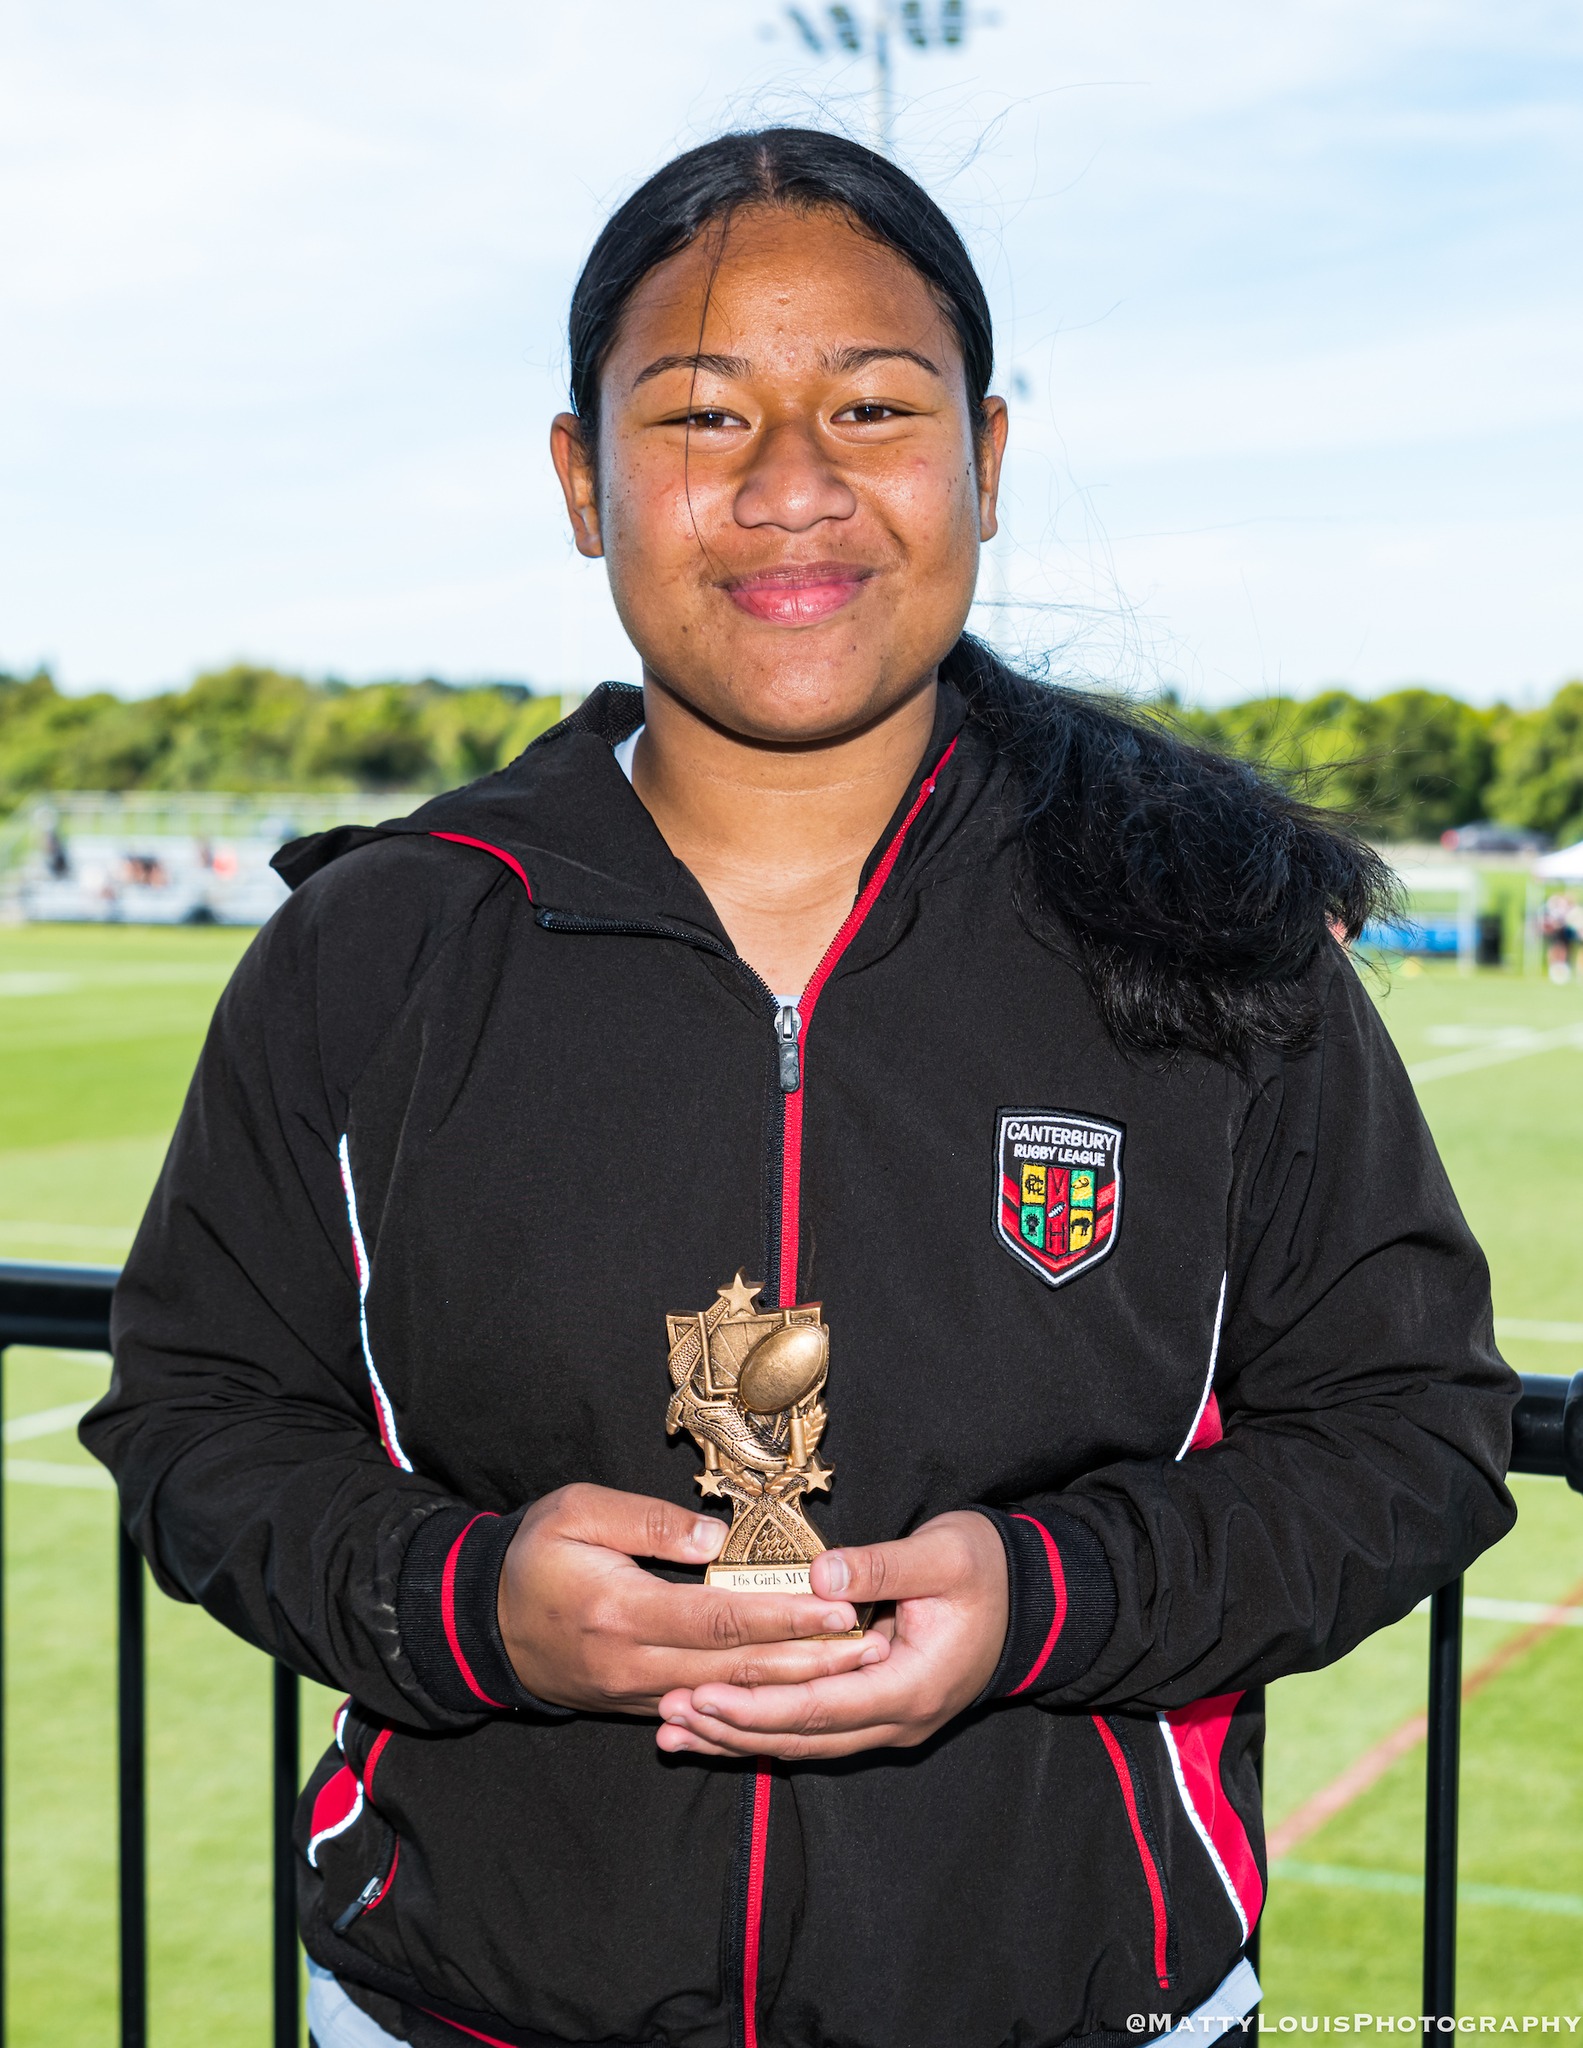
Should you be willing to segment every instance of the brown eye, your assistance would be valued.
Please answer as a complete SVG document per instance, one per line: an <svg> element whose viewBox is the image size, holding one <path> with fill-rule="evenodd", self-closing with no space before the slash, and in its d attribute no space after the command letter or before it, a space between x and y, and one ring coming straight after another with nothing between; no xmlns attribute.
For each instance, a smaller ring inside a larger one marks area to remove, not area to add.
<svg viewBox="0 0 1583 2048"><path fill-rule="evenodd" d="M685 425L703 431L715 431L725 428L733 423L735 417L724 411L716 409L696 410L686 416Z"/></svg>
<svg viewBox="0 0 1583 2048"><path fill-rule="evenodd" d="M899 416L896 409L878 402L856 404L847 408L835 417L860 425L879 424L890 418Z"/></svg>

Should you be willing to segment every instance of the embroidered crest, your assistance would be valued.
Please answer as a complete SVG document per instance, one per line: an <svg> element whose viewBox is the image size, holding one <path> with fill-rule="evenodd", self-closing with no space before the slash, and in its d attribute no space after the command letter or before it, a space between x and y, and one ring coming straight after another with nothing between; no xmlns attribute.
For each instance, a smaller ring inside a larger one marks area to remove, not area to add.
<svg viewBox="0 0 1583 2048"><path fill-rule="evenodd" d="M1120 1223L1122 1127L1115 1123L1066 1109L1010 1109L999 1112L996 1142L996 1231L1005 1247L1050 1285L1059 1286L1096 1263L1112 1249Z"/></svg>

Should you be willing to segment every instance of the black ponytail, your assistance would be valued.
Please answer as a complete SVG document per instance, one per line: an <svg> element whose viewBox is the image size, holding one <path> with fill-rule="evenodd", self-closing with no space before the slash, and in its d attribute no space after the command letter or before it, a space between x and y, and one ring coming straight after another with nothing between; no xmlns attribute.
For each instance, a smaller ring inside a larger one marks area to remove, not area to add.
<svg viewBox="0 0 1583 2048"><path fill-rule="evenodd" d="M1389 868L1371 848L1243 763L1219 756L1094 693L1035 681L1008 669L984 644L965 634L941 666L941 677L962 691L974 720L1012 762L1023 843L1023 910L1032 923L1069 934L1100 1014L1118 1043L1139 1051L1194 1051L1244 1068L1259 1047L1296 1050L1309 1042L1318 1023L1308 970L1331 936L1355 940L1367 922L1391 908L1395 891Z"/></svg>
<svg viewBox="0 0 1583 2048"><path fill-rule="evenodd" d="M1316 1026L1306 973L1331 931L1351 939L1391 898L1389 870L1368 847L1243 764L1221 758L1089 692L1050 686L1011 671L971 635L962 637L940 670L967 697L973 717L1012 762L1022 805L1025 915L1070 934L1097 1006L1118 1043L1142 1051L1191 1050L1244 1066L1258 1047L1297 1048ZM600 378L631 296L654 267L742 209L757 205L836 210L905 258L933 289L960 345L971 412L980 421L993 367L993 325L983 288L961 237L934 199L891 161L841 136L793 127L723 135L669 163L616 210L596 241L574 291L569 324L571 401L591 451L598 440Z"/></svg>

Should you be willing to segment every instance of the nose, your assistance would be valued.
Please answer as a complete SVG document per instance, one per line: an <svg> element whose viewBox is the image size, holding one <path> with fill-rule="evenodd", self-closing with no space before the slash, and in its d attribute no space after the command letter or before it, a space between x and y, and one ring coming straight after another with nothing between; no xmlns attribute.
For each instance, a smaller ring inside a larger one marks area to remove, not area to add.
<svg viewBox="0 0 1583 2048"><path fill-rule="evenodd" d="M746 527L775 526L793 532L805 531L826 519L846 519L856 511L856 497L810 428L801 422L785 422L764 433L749 470L739 486L734 505L736 522Z"/></svg>

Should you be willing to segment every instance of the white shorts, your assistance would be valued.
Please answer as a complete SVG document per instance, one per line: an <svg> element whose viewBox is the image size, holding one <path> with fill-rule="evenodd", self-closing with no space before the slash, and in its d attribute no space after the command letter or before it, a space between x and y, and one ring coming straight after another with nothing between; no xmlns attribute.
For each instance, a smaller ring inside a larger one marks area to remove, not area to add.
<svg viewBox="0 0 1583 2048"><path fill-rule="evenodd" d="M406 2048L354 2004L334 1976L309 1958L307 1964L309 1980L307 2014L309 2034L318 2048Z"/></svg>

